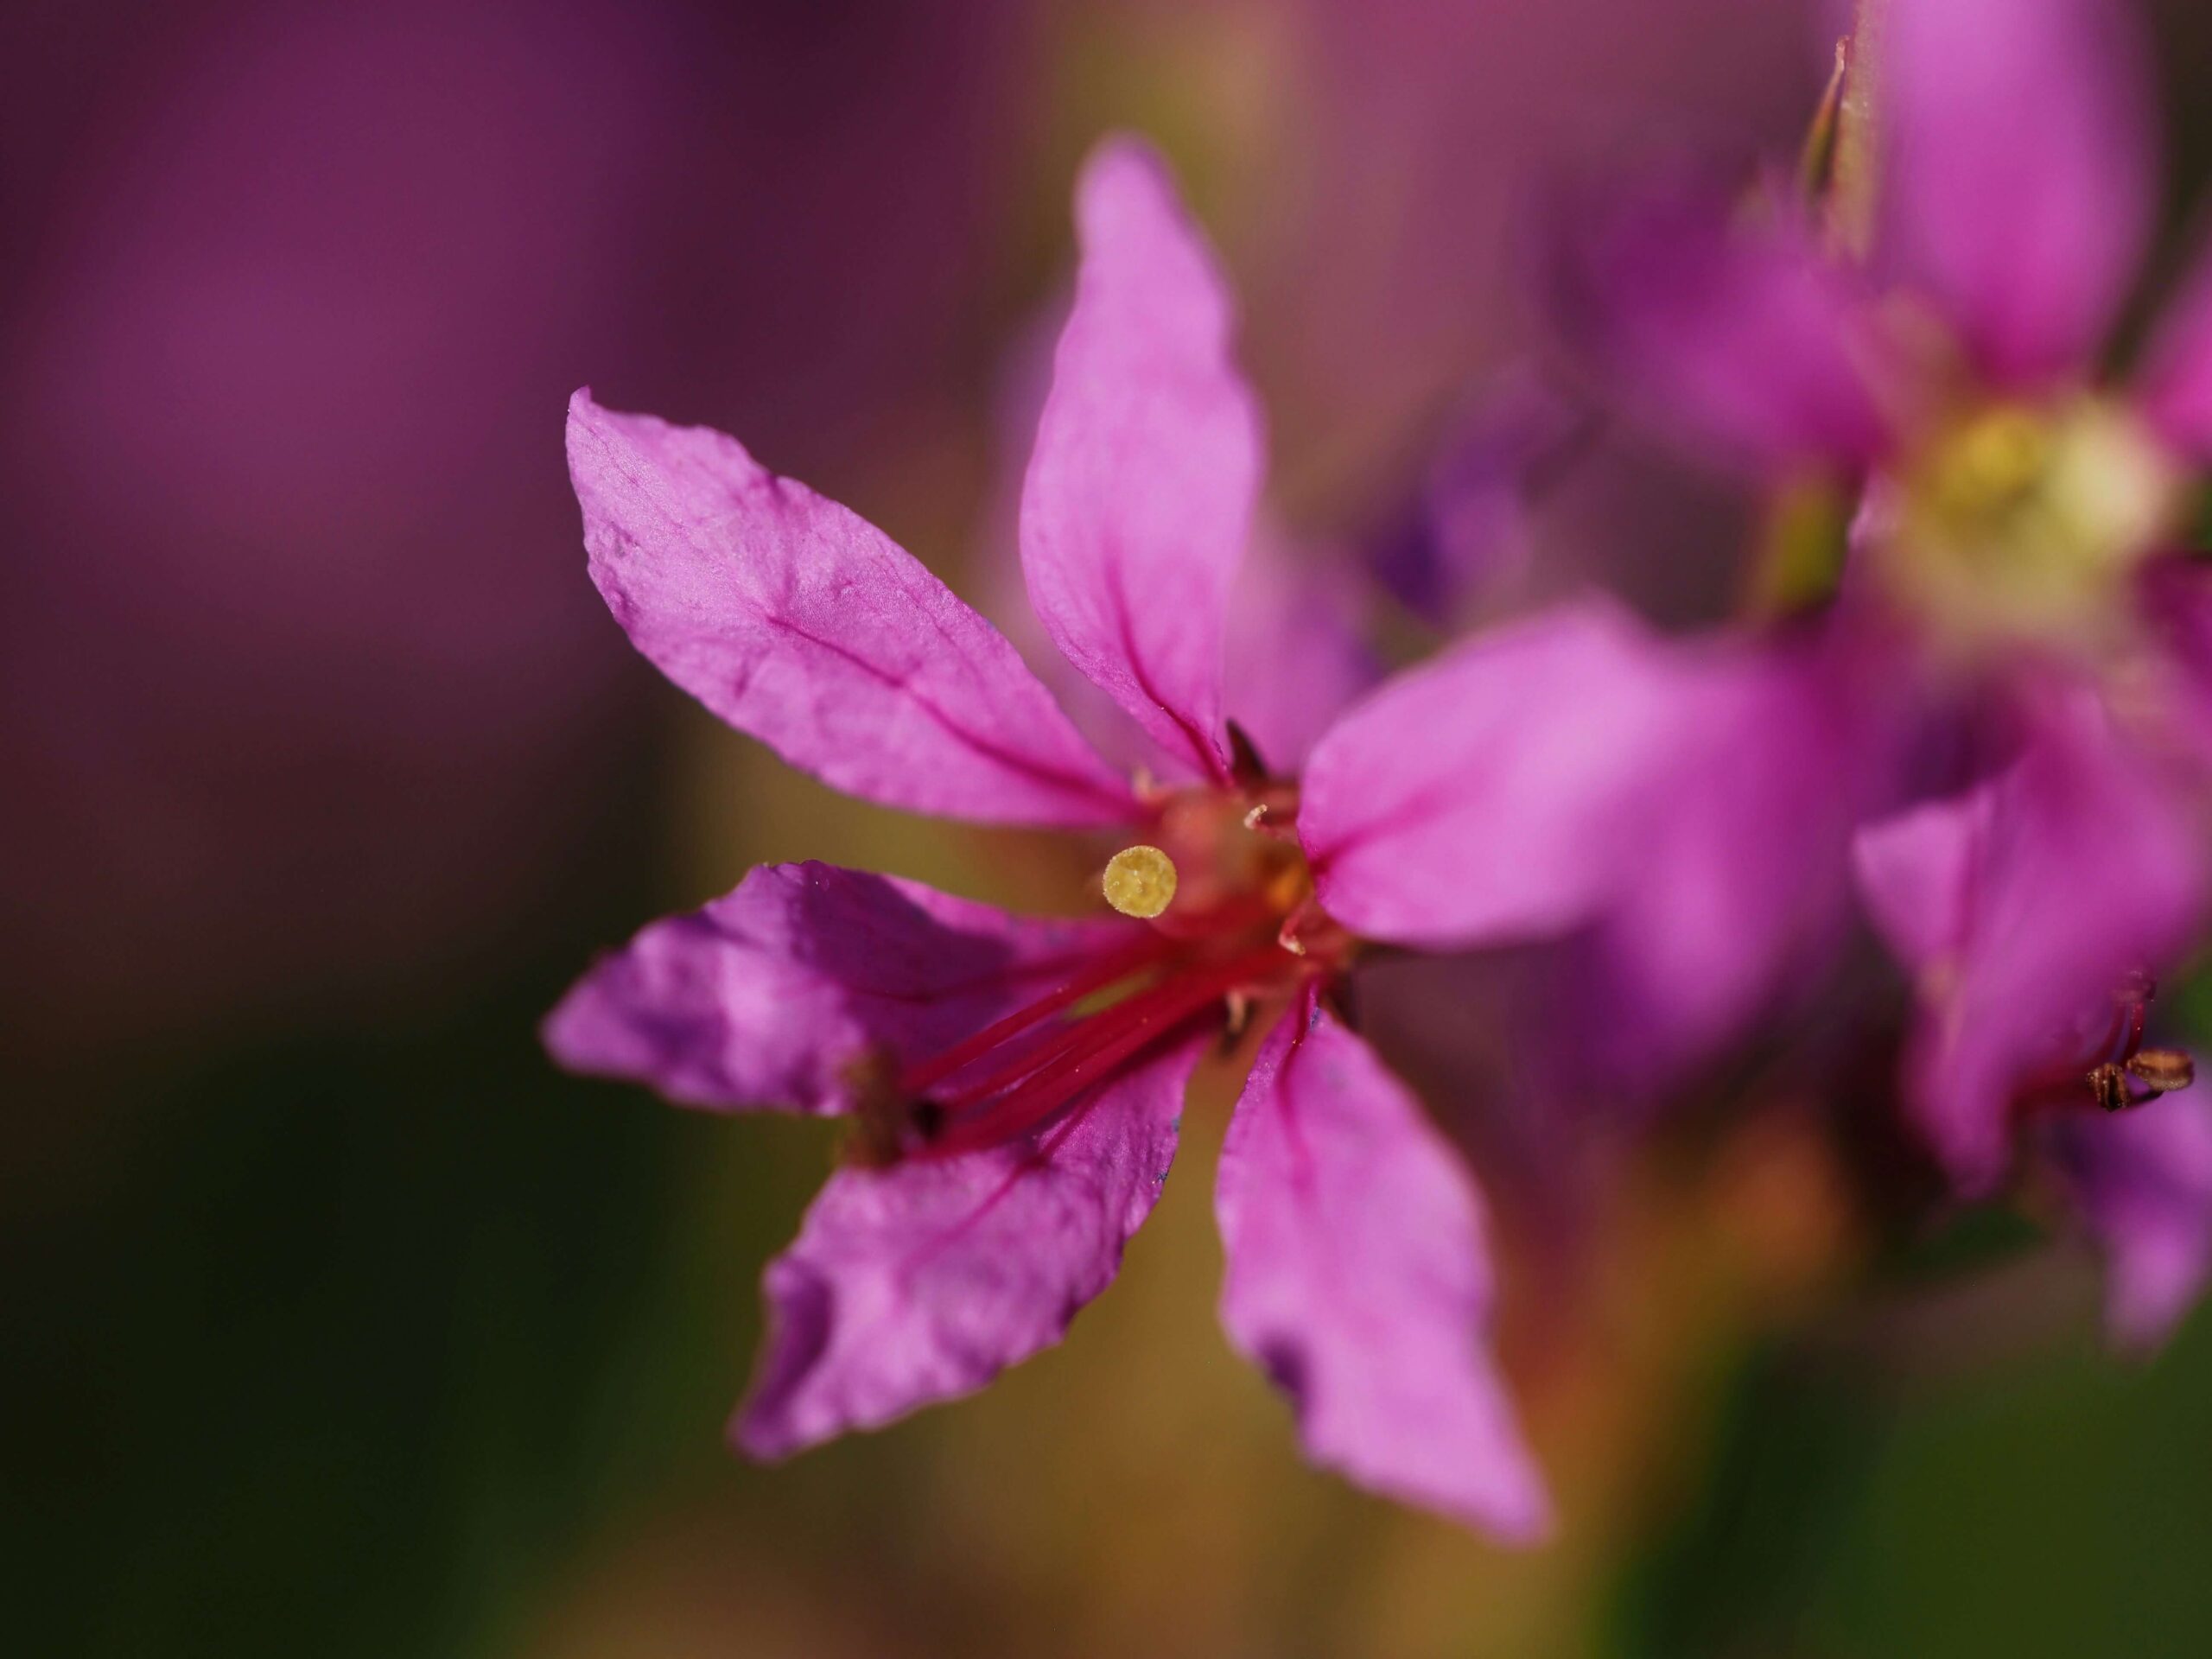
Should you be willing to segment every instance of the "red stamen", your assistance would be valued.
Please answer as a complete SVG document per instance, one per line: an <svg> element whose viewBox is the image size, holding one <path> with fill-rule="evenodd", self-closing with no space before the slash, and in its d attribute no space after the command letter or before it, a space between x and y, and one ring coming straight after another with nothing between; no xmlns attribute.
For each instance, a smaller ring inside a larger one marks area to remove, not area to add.
<svg viewBox="0 0 2212 1659"><path fill-rule="evenodd" d="M1045 1050L1023 1058L1014 1088L970 1118L950 1125L928 1142L920 1156L948 1156L1000 1143L1034 1126L1146 1046L1240 986L1280 973L1287 963L1283 952L1270 945L1205 968L1175 976L1072 1027Z"/></svg>
<svg viewBox="0 0 2212 1659"><path fill-rule="evenodd" d="M1117 982L1168 953L1172 942L1150 933L1123 950L1099 958L1058 989L996 1021L938 1055L908 1070L899 1078L900 1093L916 1096L1039 1021Z"/></svg>

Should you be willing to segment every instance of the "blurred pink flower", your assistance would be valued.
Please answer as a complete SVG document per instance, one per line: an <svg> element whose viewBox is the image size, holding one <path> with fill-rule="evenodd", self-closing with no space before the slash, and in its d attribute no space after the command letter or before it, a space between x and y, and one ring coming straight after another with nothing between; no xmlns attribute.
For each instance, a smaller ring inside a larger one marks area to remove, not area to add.
<svg viewBox="0 0 2212 1659"><path fill-rule="evenodd" d="M1135 785L1095 753L1004 638L870 525L757 464L730 438L574 403L569 444L596 582L639 649L715 713L842 791L897 807L977 821L1106 829L1141 838L1109 864L1104 892L1122 917L1061 923L1016 917L906 882L815 865L762 868L699 913L658 923L595 969L550 1018L548 1044L569 1066L651 1082L678 1101L856 1116L864 1158L833 1178L766 1281L774 1332L736 1438L756 1455L775 1456L967 1392L1052 1341L1108 1281L1166 1176L1186 1081L1208 1041L1256 1006L1272 1020L1228 1131L1216 1202L1229 1265L1221 1311L1232 1338L1292 1398L1308 1454L1368 1486L1518 1538L1543 1527L1547 1503L1500 1384L1480 1352L1492 1298L1478 1196L1414 1099L1328 1007L1358 947L1344 922L1377 940L1421 941L1451 930L1399 899L1405 880L1452 901L1452 824L1473 807L1433 708L1453 700L1449 662L1400 682L1341 718L1313 748L1301 782L1270 775L1227 712L1237 695L1223 674L1229 590L1249 535L1262 458L1258 408L1229 358L1230 299L1155 159L1128 140L1096 151L1077 191L1083 264L1024 488L1020 541L1032 603L1055 645L1140 731L1150 760Z"/></svg>
<svg viewBox="0 0 2212 1659"><path fill-rule="evenodd" d="M2194 1095L2139 1109L2187 1077L2171 1055L2142 1048L2149 984L2130 977L2147 950L2174 954L2201 899L2202 853L2125 749L2095 729L2100 710L2055 710L2052 729L1999 778L1957 797L1922 805L1861 832L1854 852L1859 880L1878 931L1915 976L1923 1011L1909 1059L1913 1097L1936 1116L1927 1127L1955 1168L2000 1168L2017 1127L2025 1126L2027 1147L2052 1167L2112 1259L2111 1321L2116 1337L2136 1344L2160 1340L2191 1305L2212 1264L2212 1106ZM2083 1111L2084 1078L2101 1074L2104 1106L2126 1114L2109 1122Z"/></svg>
<svg viewBox="0 0 2212 1659"><path fill-rule="evenodd" d="M1702 722L1736 800L1681 837L1652 836L1643 890L1687 893L1724 869L1743 903L1708 935L1675 931L1686 957L1638 980L1641 1002L1666 1004L1690 956L1746 958L1741 928L1765 937L1777 919L1752 894L1834 896L1845 829L1862 822L1858 873L1883 934L1921 975L1925 1019L1906 1077L1907 1106L1925 1139L1964 1190L1986 1192L2010 1166L2019 1098L2049 1096L2048 1069L2077 1029L2107 1020L2115 988L2171 962L2197 940L2207 891L2208 771L2202 574L2174 557L2190 478L2212 454L2212 257L2200 262L2134 380L2117 392L2094 385L2095 356L2137 272L2157 191L2139 55L2123 13L2106 0L1915 0L1887 8L1885 32L1859 48L1884 110L1872 251L1856 255L1847 219L1817 220L1783 199L1744 206L1693 181L1591 203L1563 230L1543 274L1559 327L1626 409L1662 423L1675 440L1782 490L1815 482L1859 505L1837 603L1737 648L1795 668L1834 721L1822 747L1793 708L1763 696ZM1702 797L1716 775L1698 745L1656 763L1677 798ZM2065 1098L2087 1112L2105 1055L2080 1042ZM2095 1206L2128 1282L2126 1205ZM1929 884L1936 845L1953 871L1945 909ZM1490 824L1491 839L1518 836L1518 796ZM2194 1184L2198 1229L2212 1234L2212 1185ZM2178 1129L2177 1103L2145 1108L2146 1119Z"/></svg>

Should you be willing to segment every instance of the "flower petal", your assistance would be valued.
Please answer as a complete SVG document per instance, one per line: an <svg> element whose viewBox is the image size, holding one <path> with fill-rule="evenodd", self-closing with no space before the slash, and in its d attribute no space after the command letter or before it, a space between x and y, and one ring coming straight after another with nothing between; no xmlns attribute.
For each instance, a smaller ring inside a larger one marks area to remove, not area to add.
<svg viewBox="0 0 2212 1659"><path fill-rule="evenodd" d="M1006 640L913 558L857 516L760 467L735 441L716 432L604 410L580 391L569 405L568 449L594 582L639 651L715 714L840 790L893 806L974 821L1074 825L1110 823L1131 811L1127 786L1096 758Z"/></svg>
<svg viewBox="0 0 2212 1659"><path fill-rule="evenodd" d="M1390 681L1337 722L1313 749L1303 781L1298 824L1323 906L1341 923L1371 938L1433 946L1541 936L1585 921L1631 867L1642 831L1642 810L1669 728L1660 653L1622 614L1592 603L1567 608L1496 632Z"/></svg>
<svg viewBox="0 0 2212 1659"><path fill-rule="evenodd" d="M2113 1117L2086 1113L2053 1124L2046 1145L2084 1222L2107 1253L2107 1321L2114 1342L2133 1348L2152 1348L2163 1342L2197 1300L2212 1272L2212 1105L2191 1095L2159 1099Z"/></svg>
<svg viewBox="0 0 2212 1659"><path fill-rule="evenodd" d="M1379 664L1369 642L1370 591L1348 569L1349 562L1335 548L1294 548L1268 531L1254 537L1252 555L1240 571L1225 635L1231 713L1271 768L1285 775L1298 772L1314 741L1340 712L1379 677Z"/></svg>
<svg viewBox="0 0 2212 1659"><path fill-rule="evenodd" d="M1223 727L1223 627L1230 582L1245 547L1262 469L1257 405L1230 359L1230 300L1199 235L1180 207L1161 162L1139 143L1111 140L1085 165L1076 206L1083 255L1074 307L1062 337L1022 498L1022 561L1033 604L1058 649L1140 722L1177 770L1224 779L1231 761Z"/></svg>
<svg viewBox="0 0 2212 1659"><path fill-rule="evenodd" d="M836 1173L810 1208L797 1243L769 1266L765 1279L772 1324L753 1394L732 1427L738 1445L754 1457L779 1458L850 1430L878 1427L919 1407L975 1392L1004 1369L1058 1341L1074 1315L1112 1281L1126 1243L1152 1209L1172 1160L1185 1085L1205 1043L1188 1039L1120 1073L1033 1141L939 1160Z"/></svg>
<svg viewBox="0 0 2212 1659"><path fill-rule="evenodd" d="M1727 195L1699 181L1569 205L1547 246L1541 289L1556 333L1623 402L1657 429L1717 452L1719 460L1762 471L1824 466L1847 472L1877 459L1887 444L1888 426L1875 389L1881 362L1872 312L1859 279L1827 257L1806 226L1778 205L1769 221L1748 224Z"/></svg>
<svg viewBox="0 0 2212 1659"><path fill-rule="evenodd" d="M1877 95L1886 115L1884 257L1896 275L1936 300L1989 375L2017 385L2077 373L2089 366L2137 273L2158 196L2151 80L2122 0L1917 0L1885 8Z"/></svg>
<svg viewBox="0 0 2212 1659"><path fill-rule="evenodd" d="M1650 694L1669 731L1642 810L1631 869L1580 951L1580 1009L1605 1008L1600 1031L1582 1033L1592 1071L1603 1067L1613 1089L1655 1094L1733 1039L1798 975L1815 967L1842 937L1850 910L1845 859L1870 768L1863 760L1880 729L1872 696L1835 671L1830 651L1796 638L1779 649L1709 641L1667 647L1668 666Z"/></svg>
<svg viewBox="0 0 2212 1659"><path fill-rule="evenodd" d="M2168 443L2199 461L2212 461L2212 239L2209 238L2164 309L2146 353L2139 391L2140 407Z"/></svg>
<svg viewBox="0 0 2212 1659"><path fill-rule="evenodd" d="M1859 895L1875 931L1900 963L1916 973L1942 963L1964 949L1971 935L1971 899L1979 851L1987 845L1997 791L1979 789L1966 796L1923 804L1866 827L1853 838L1852 861Z"/></svg>
<svg viewBox="0 0 2212 1659"><path fill-rule="evenodd" d="M2128 974L2159 969L2185 942L2202 906L2205 874L2196 835L2176 799L2146 766L2122 748L2100 717L2077 708L2044 723L2020 760L1995 783L1875 828L1863 839L1856 863L1878 926L1920 975L1924 1012L1908 1059L1907 1103L1930 1144L1963 1189L1985 1192L2000 1179L2010 1158L2013 1098L2050 1067L2075 1065L2076 1053L2097 1044L2094 1027L2109 1018L2113 993ZM1929 919L1908 924L1900 914L1907 904L1925 907Z"/></svg>
<svg viewBox="0 0 2212 1659"><path fill-rule="evenodd" d="M1052 921L1020 918L907 881L809 863L755 868L733 892L694 913L656 922L592 969L546 1020L543 1038L557 1061L574 1071L647 1083L676 1102L713 1108L772 1107L825 1116L848 1112L882 1064L913 1063L937 1055L1141 934L1136 924Z"/></svg>
<svg viewBox="0 0 2212 1659"><path fill-rule="evenodd" d="M1370 1050L1318 1007L1308 994L1281 1019L1263 1045L1233 1117L1221 1159L1216 1205L1227 1259L1221 1314L1234 1343L1289 1396L1308 1456L1366 1487L1522 1541L1545 1530L1549 1510L1541 1477L1519 1433L1510 1403L1485 1351L1493 1294L1479 1198L1455 1155Z"/></svg>
<svg viewBox="0 0 2212 1659"><path fill-rule="evenodd" d="M1509 368L1480 391L1446 430L1421 486L1400 516L1370 543L1370 558L1378 581L1419 617L1442 626L1453 626L1525 575L1534 556L1535 501L1548 480L1588 450L1599 418L1529 366Z"/></svg>

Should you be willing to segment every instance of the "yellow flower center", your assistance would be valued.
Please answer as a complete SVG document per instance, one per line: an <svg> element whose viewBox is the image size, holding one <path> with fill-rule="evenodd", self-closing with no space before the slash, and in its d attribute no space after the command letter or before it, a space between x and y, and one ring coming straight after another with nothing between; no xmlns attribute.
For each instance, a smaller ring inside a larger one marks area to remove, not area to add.
<svg viewBox="0 0 2212 1659"><path fill-rule="evenodd" d="M1896 482L1892 522L1872 541L1872 558L1890 588L1961 645L2030 640L2101 647L2120 619L2125 601L2124 579L2172 526L2182 499L2177 471L2150 433L2124 410L2097 398L2082 397L2050 408L2006 402L1980 405L1937 428Z"/></svg>

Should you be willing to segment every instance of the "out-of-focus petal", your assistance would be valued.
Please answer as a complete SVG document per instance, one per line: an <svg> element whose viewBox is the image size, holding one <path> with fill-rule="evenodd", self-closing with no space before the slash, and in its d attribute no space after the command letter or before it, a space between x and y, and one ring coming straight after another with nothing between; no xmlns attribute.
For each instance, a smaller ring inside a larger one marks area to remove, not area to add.
<svg viewBox="0 0 2212 1659"><path fill-rule="evenodd" d="M594 582L639 650L715 714L840 790L897 807L974 821L1079 825L1110 822L1131 811L1127 788L1090 749L1007 640L909 555L855 515L760 467L734 440L715 431L604 410L580 391L570 403L567 444Z"/></svg>
<svg viewBox="0 0 2212 1659"><path fill-rule="evenodd" d="M546 1020L544 1040L560 1063L575 1071L644 1082L683 1103L716 1108L770 1107L825 1115L849 1111L886 1068L929 1059L1136 938L1135 925L1028 919L896 879L810 863L757 868L734 891L696 912L657 922L592 969Z"/></svg>
<svg viewBox="0 0 2212 1659"><path fill-rule="evenodd" d="M1032 601L1057 646L1141 724L1178 771L1225 778L1231 761L1223 726L1224 620L1230 584L1246 543L1261 474L1261 425L1255 402L1230 358L1231 306L1221 277L1157 157L1137 142L1110 140L1085 165L1076 203L1082 254L1076 301L1061 342L1024 490L1020 529L1023 564Z"/></svg>
<svg viewBox="0 0 2212 1659"><path fill-rule="evenodd" d="M1809 231L1779 206L1767 219L1750 220L1720 192L1694 184L1567 204L1547 244L1541 297L1560 340L1622 403L1662 435L1709 452L1723 461L1760 470L1854 469L1878 458L1888 443L1889 425L1876 387L1888 380L1872 309L1858 276L1824 255Z"/></svg>
<svg viewBox="0 0 2212 1659"><path fill-rule="evenodd" d="M1306 996L1292 1007L1265 1041L1236 1110L1222 1154L1217 1204L1227 1262L1221 1314L1234 1343L1289 1396L1308 1456L1370 1489L1519 1541L1540 1535L1549 1519L1544 1488L1485 1350L1493 1294L1480 1202L1457 1157L1372 1052Z"/></svg>
<svg viewBox="0 0 2212 1659"><path fill-rule="evenodd" d="M1657 1093L1731 1039L1841 937L1849 906L1844 861L1879 723L1876 711L1833 671L1828 653L1807 639L1777 646L1703 642L1670 646L1669 669L1654 694L1669 722L1661 777L1646 796L1630 870L1580 951L1582 1008L1604 1011L1598 1020L1583 1019L1591 1057L1624 1087Z"/></svg>
<svg viewBox="0 0 2212 1659"><path fill-rule="evenodd" d="M2139 590L2138 621L2158 649L2149 656L2145 700L2164 720L2164 740L2193 755L2199 763L2212 767L2212 569L2196 556L2169 556L2153 560L2145 569Z"/></svg>
<svg viewBox="0 0 2212 1659"><path fill-rule="evenodd" d="M1185 1085L1205 1043L1188 1039L1123 1071L1033 1140L959 1157L836 1173L811 1206L798 1241L765 1274L772 1325L753 1393L732 1427L738 1445L755 1457L782 1457L849 1430L878 1427L919 1407L975 1392L1002 1370L1058 1341L1076 1313L1112 1281L1127 1241L1150 1211L1170 1166Z"/></svg>
<svg viewBox="0 0 2212 1659"><path fill-rule="evenodd" d="M1225 633L1229 709L1274 772L1294 773L1332 721L1379 678L1380 664L1368 641L1372 595L1333 548L1299 549L1264 529L1255 536L1251 556L1240 571Z"/></svg>
<svg viewBox="0 0 2212 1659"><path fill-rule="evenodd" d="M1371 547L1370 561L1379 580L1417 615L1448 627L1524 574L1533 554L1533 501L1550 475L1588 446L1596 418L1532 370L1522 367L1503 373L1459 416L1443 439L1421 488L1402 518L1389 524Z"/></svg>
<svg viewBox="0 0 2212 1659"><path fill-rule="evenodd" d="M2107 1320L2113 1340L2129 1347L2152 1347L2164 1341L2195 1303L2212 1271L2212 1106L2191 1094L2157 1100L2113 1117L2088 1112L2051 1124L2045 1144L2086 1225L2107 1254Z"/></svg>
<svg viewBox="0 0 2212 1659"><path fill-rule="evenodd" d="M1643 830L1643 805L1670 727L1660 652L1621 613L1585 604L1503 629L1389 682L1338 722L1315 747L1304 776L1298 825L1324 907L1340 922L1367 937L1429 946L1542 936L1585 921L1628 868Z"/></svg>
<svg viewBox="0 0 2212 1659"><path fill-rule="evenodd" d="M2010 384L2037 383L2086 370L2101 344L2137 271L2158 196L2152 90L2125 0L1911 0L1885 8L1877 95L1885 113L1885 262L1893 274L1938 302L1987 373Z"/></svg>
<svg viewBox="0 0 2212 1659"><path fill-rule="evenodd" d="M2212 461L2212 240L2200 251L2163 315L2146 353L2139 389L2139 405L2165 441L2199 461Z"/></svg>
<svg viewBox="0 0 2212 1659"><path fill-rule="evenodd" d="M1967 795L1925 804L1867 826L1854 837L1851 857L1859 897L1873 929L1900 963L1916 973L1942 963L1965 946L1970 933L1972 893L1976 857L1988 842L1997 791L1980 789Z"/></svg>
<svg viewBox="0 0 2212 1659"><path fill-rule="evenodd" d="M1874 830L1858 862L1879 925L1907 957L1951 933L1952 947L1918 961L1924 1013L1908 1060L1907 1103L1926 1138L1962 1188L1984 1192L2001 1177L2009 1161L2014 1097L2050 1067L2073 1065L2128 975L2162 968L2189 938L2202 906L2205 873L2199 838L2182 805L2144 762L2121 747L2100 715L2076 707L2044 721L2020 761L1993 785ZM1900 926L1897 912L1907 900L1929 907L1935 921Z"/></svg>

